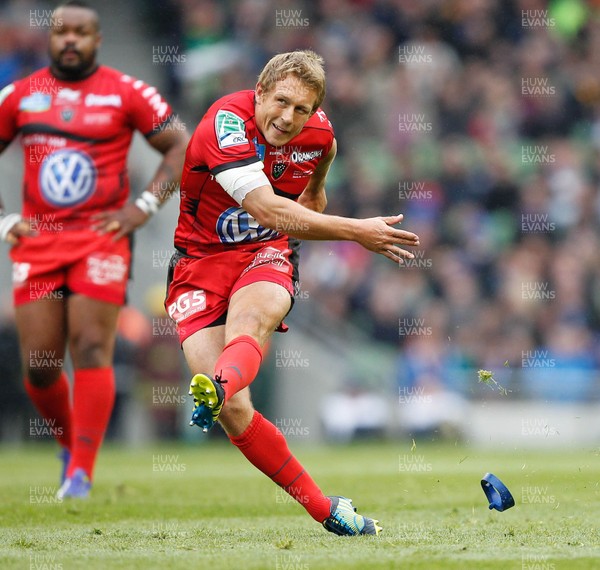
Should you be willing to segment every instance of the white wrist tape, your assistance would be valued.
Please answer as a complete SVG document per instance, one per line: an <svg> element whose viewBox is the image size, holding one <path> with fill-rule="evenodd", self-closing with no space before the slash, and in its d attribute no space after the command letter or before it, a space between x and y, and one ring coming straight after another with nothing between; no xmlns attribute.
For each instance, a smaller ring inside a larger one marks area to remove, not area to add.
<svg viewBox="0 0 600 570"><path fill-rule="evenodd" d="M149 191L144 191L138 199L134 202L137 207L141 210L147 215L151 216L157 213L159 209L160 203L159 199Z"/></svg>
<svg viewBox="0 0 600 570"><path fill-rule="evenodd" d="M244 198L249 192L261 186L270 185L269 181L263 170L264 166L263 161L258 161L247 165L229 169L221 172L215 176L216 180L224 189L237 203L241 205Z"/></svg>
<svg viewBox="0 0 600 570"><path fill-rule="evenodd" d="M4 215L0 213L0 240L6 241L8 234L13 227L18 223L22 221L22 215L15 213Z"/></svg>

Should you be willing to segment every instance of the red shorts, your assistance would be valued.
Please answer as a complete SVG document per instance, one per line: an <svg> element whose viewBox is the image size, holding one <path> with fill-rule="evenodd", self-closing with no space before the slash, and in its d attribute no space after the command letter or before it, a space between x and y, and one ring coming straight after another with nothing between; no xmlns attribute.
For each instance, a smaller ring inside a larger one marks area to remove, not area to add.
<svg viewBox="0 0 600 570"><path fill-rule="evenodd" d="M46 298L58 298L65 286L69 291L103 301L120 305L125 303L126 289L130 271L131 255L130 239L125 237L113 242L113 234L102 234L88 229L63 231L59 233L41 233L37 236L21 238L19 243L11 248L10 255L13 262L13 292L15 306Z"/></svg>
<svg viewBox="0 0 600 570"><path fill-rule="evenodd" d="M176 325L181 342L196 332L204 328L225 324L229 301L232 295L241 288L252 283L263 281L276 283L285 288L293 299L294 285L297 281L298 241L293 239L290 244L286 238L262 244L238 246L227 251L217 253L201 258L191 258L177 252L172 258L170 264L165 305L167 312ZM284 331L288 329L283 323L278 330Z"/></svg>

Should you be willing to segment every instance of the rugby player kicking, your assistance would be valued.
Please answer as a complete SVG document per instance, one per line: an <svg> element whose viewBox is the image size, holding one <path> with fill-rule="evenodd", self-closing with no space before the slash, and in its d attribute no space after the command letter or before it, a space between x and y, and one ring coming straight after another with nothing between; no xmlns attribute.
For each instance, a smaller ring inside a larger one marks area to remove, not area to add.
<svg viewBox="0 0 600 570"><path fill-rule="evenodd" d="M274 331L286 329L283 320L291 308L297 274L298 239L325 240L350 240L397 263L414 256L399 246L419 246L417 235L395 228L403 216L354 219L321 214L326 205L325 178L337 151L332 126L320 106L325 94L325 77L320 56L307 50L275 55L262 70L255 90L241 91L221 98L211 106L199 124L188 146L182 178L180 214L174 240L176 251L170 265L165 307L177 326L184 353L193 375L190 387L195 403L191 421L206 431L218 420L234 445L256 467L303 505L311 516L328 530L341 535L379 534L378 521L356 514L350 498L325 495L291 452L281 432L253 408L248 387L259 371L264 347Z"/></svg>

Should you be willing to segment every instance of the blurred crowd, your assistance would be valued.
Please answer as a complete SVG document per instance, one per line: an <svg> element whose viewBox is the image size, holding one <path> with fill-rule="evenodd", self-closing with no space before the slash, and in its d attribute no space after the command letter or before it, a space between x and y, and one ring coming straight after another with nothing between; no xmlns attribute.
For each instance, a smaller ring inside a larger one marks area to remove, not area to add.
<svg viewBox="0 0 600 570"><path fill-rule="evenodd" d="M600 335L600 97L600 0L539 0L263 0L138 0L136 8L150 44L165 47L161 65L168 97L193 126L217 97L232 91L254 87L259 70L273 53L311 47L325 58L328 82L324 109L334 125L339 149L328 183L328 213L360 217L404 213L404 227L419 234L422 243L413 261L397 266L350 243L304 242L299 288L311 298L301 309L311 325L334 331L350 321L369 338L397 350L396 383L402 389L473 394L472 370L487 369L517 397L533 397L551 401L586 401L599 398ZM43 40L0 23L0 85L30 71L45 49Z"/></svg>
<svg viewBox="0 0 600 570"><path fill-rule="evenodd" d="M473 369L494 370L495 378L516 395L571 402L598 397L600 270L598 247L600 200L600 2L515 0L396 0L242 1L174 0L168 6L175 18L156 18L154 32L186 53L186 60L170 67L172 91L197 120L212 100L227 92L252 86L264 61L277 51L311 47L325 57L329 89L323 106L334 125L339 151L328 183L329 213L361 217L403 212L405 227L420 234L422 244L414 261L397 267L350 243L303 243L300 289L310 295L311 302L303 305L312 323L333 330L350 319L370 338L398 348L397 379L399 386L435 390L447 388L471 394Z"/></svg>

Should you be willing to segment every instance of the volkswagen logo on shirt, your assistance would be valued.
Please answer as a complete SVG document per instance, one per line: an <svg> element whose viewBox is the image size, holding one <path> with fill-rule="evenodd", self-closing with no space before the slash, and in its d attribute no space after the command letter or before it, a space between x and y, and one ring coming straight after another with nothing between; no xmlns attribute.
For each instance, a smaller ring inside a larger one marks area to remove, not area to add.
<svg viewBox="0 0 600 570"><path fill-rule="evenodd" d="M70 207L86 201L95 191L97 174L93 161L85 152L64 149L52 153L45 158L41 166L39 179L42 196L50 204L57 207Z"/></svg>
<svg viewBox="0 0 600 570"><path fill-rule="evenodd" d="M242 243L268 240L279 234L274 230L269 229L262 226L246 211L242 208L236 207L231 207L223 212L219 217L216 224L216 230L221 242L226 244L237 243Z"/></svg>

